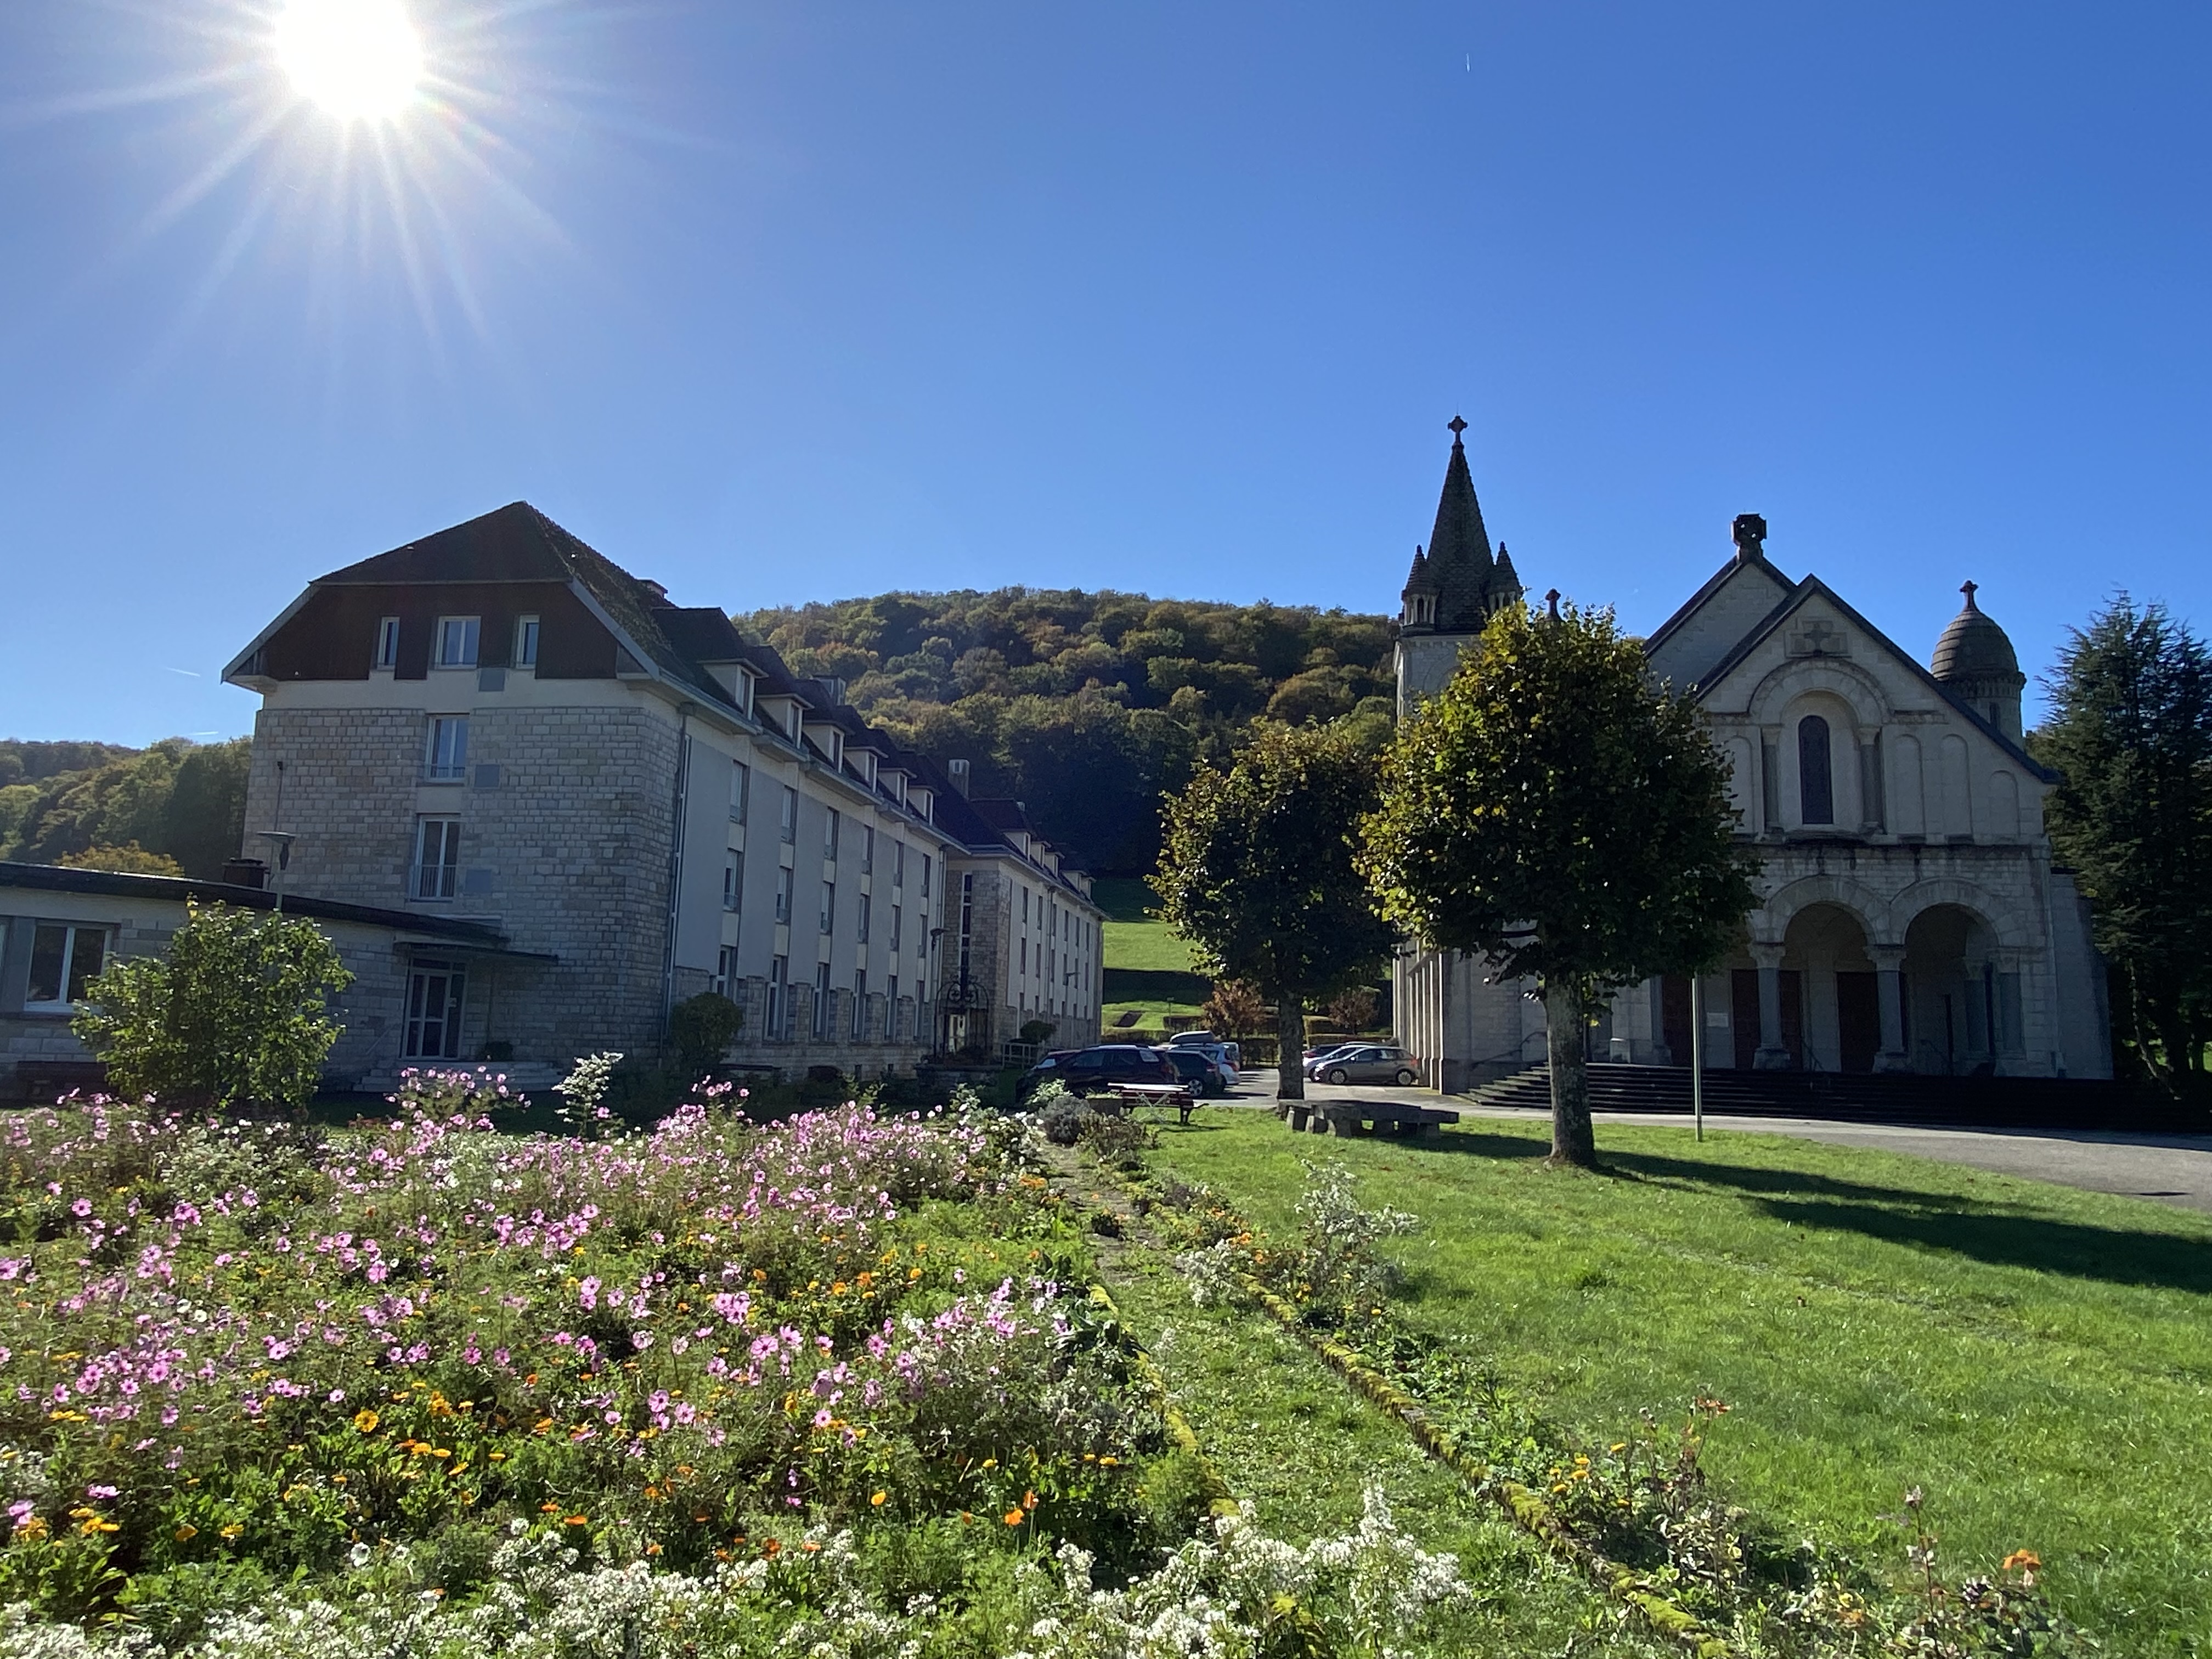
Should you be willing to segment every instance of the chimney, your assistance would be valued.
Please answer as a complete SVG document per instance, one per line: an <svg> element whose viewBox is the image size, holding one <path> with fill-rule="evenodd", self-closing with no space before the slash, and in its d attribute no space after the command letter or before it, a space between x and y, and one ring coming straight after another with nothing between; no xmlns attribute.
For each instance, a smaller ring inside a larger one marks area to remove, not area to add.
<svg viewBox="0 0 2212 1659"><path fill-rule="evenodd" d="M969 797L970 785L970 763L965 757L949 760L946 766L948 777L954 789L963 798Z"/></svg>
<svg viewBox="0 0 2212 1659"><path fill-rule="evenodd" d="M1767 523L1760 514L1747 513L1737 515L1732 522L1731 533L1739 562L1763 557L1763 544L1768 534Z"/></svg>
<svg viewBox="0 0 2212 1659"><path fill-rule="evenodd" d="M241 857L227 860L222 868L221 879L224 884L260 890L265 887L267 867L265 861L259 859Z"/></svg>
<svg viewBox="0 0 2212 1659"><path fill-rule="evenodd" d="M656 607L669 606L667 591L663 584L649 579L640 579L641 586L646 589Z"/></svg>

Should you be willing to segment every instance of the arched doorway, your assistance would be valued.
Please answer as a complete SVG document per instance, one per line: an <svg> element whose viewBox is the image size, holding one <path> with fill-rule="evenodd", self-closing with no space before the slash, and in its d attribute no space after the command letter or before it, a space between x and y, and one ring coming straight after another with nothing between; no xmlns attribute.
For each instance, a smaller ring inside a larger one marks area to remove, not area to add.
<svg viewBox="0 0 2212 1659"><path fill-rule="evenodd" d="M1784 936L1782 967L1784 1046L1790 1051L1792 1065L1800 1069L1861 1073L1871 1073L1881 1045L1875 964L1867 952L1867 932L1860 917L1839 904L1823 902L1806 906L1791 918Z"/></svg>
<svg viewBox="0 0 2212 1659"><path fill-rule="evenodd" d="M1963 906L1947 903L1931 906L1915 915L1905 931L1904 999L1905 1048L1916 1073L1972 1076L1998 1070L2002 1054L2019 1048L2020 1011L2017 975L2001 970L1995 933L1984 920Z"/></svg>

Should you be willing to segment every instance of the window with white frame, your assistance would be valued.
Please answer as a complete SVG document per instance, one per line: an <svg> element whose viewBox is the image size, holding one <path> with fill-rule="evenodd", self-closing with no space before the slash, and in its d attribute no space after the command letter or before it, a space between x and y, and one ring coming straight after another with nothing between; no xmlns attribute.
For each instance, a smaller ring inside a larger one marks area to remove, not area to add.
<svg viewBox="0 0 2212 1659"><path fill-rule="evenodd" d="M466 715L435 715L429 717L426 724L423 775L427 781L461 781L465 779L467 759L469 720Z"/></svg>
<svg viewBox="0 0 2212 1659"><path fill-rule="evenodd" d="M830 963L823 963L818 964L816 975L811 1023L812 1035L817 1039L827 1037L829 1030L831 974Z"/></svg>
<svg viewBox="0 0 2212 1659"><path fill-rule="evenodd" d="M477 666L481 618L475 617L441 617L437 623L435 663L441 668L469 668Z"/></svg>
<svg viewBox="0 0 2212 1659"><path fill-rule="evenodd" d="M775 896L775 921L781 924L787 924L791 921L793 894L793 874L789 869L780 869L778 872Z"/></svg>
<svg viewBox="0 0 2212 1659"><path fill-rule="evenodd" d="M787 995L787 957L778 956L773 957L767 994L767 1034L771 1040L784 1041L788 1039L789 1001Z"/></svg>
<svg viewBox="0 0 2212 1659"><path fill-rule="evenodd" d="M741 823L746 821L750 780L750 768L743 763L733 763L729 800L729 817L732 821Z"/></svg>
<svg viewBox="0 0 2212 1659"><path fill-rule="evenodd" d="M905 873L906 844L902 841L895 841L892 854L892 884L895 887L902 886Z"/></svg>
<svg viewBox="0 0 2212 1659"><path fill-rule="evenodd" d="M29 978L26 996L26 1009L64 1011L83 1000L88 982L101 972L108 951L107 930L104 927L42 922L34 926Z"/></svg>
<svg viewBox="0 0 2212 1659"><path fill-rule="evenodd" d="M739 912L742 908L742 896L744 858L742 853L732 851L726 854L722 896L722 907L727 912Z"/></svg>
<svg viewBox="0 0 2212 1659"><path fill-rule="evenodd" d="M782 807L780 825L781 839L787 844L795 842L798 816L798 793L794 787L787 785L783 790Z"/></svg>
<svg viewBox="0 0 2212 1659"><path fill-rule="evenodd" d="M872 872L875 847L876 833L873 825L866 825L862 827L860 854L860 869L864 873Z"/></svg>
<svg viewBox="0 0 2212 1659"><path fill-rule="evenodd" d="M921 902L926 907L930 898L931 890L932 862L930 856L925 854L921 856L920 893Z"/></svg>
<svg viewBox="0 0 2212 1659"><path fill-rule="evenodd" d="M841 815L836 809L831 808L826 811L823 847L823 859L833 863L838 858Z"/></svg>
<svg viewBox="0 0 2212 1659"><path fill-rule="evenodd" d="M534 668L538 663L540 628L540 619L536 615L522 616L517 620L513 660L515 666Z"/></svg>
<svg viewBox="0 0 2212 1659"><path fill-rule="evenodd" d="M866 1035L866 1012L867 988L867 976L865 968L855 971L851 1029L852 1039L857 1042L863 1040Z"/></svg>
<svg viewBox="0 0 2212 1659"><path fill-rule="evenodd" d="M378 625L374 665L379 669L389 670L396 667L398 655L400 620L397 616L380 618Z"/></svg>
<svg viewBox="0 0 2212 1659"><path fill-rule="evenodd" d="M716 994L734 1000L739 978L738 947L724 946L720 949L717 966L713 988Z"/></svg>
<svg viewBox="0 0 2212 1659"><path fill-rule="evenodd" d="M826 936L834 933L836 905L836 884L824 881L821 885L819 925L819 933Z"/></svg>
<svg viewBox="0 0 2212 1659"><path fill-rule="evenodd" d="M457 893L460 823L457 817L426 816L418 818L411 893L416 899L439 900L453 898Z"/></svg>
<svg viewBox="0 0 2212 1659"><path fill-rule="evenodd" d="M410 1058L459 1058L465 986L464 971L458 964L422 961L416 963L410 975L404 1054Z"/></svg>
<svg viewBox="0 0 2212 1659"><path fill-rule="evenodd" d="M895 957L901 947L902 907L895 903L890 908L890 921L888 949Z"/></svg>

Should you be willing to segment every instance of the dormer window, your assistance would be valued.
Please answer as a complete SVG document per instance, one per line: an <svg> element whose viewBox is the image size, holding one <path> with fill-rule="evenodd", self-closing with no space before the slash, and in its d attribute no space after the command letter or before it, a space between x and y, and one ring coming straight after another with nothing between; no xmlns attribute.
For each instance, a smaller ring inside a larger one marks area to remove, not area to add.
<svg viewBox="0 0 2212 1659"><path fill-rule="evenodd" d="M540 619L536 616L525 616L519 618L516 626L513 662L516 667L527 667L534 669L538 663L540 628Z"/></svg>
<svg viewBox="0 0 2212 1659"><path fill-rule="evenodd" d="M436 665L442 668L472 668L477 665L481 618L475 617L447 617L439 618L436 638Z"/></svg>
<svg viewBox="0 0 2212 1659"><path fill-rule="evenodd" d="M380 670L392 670L396 668L398 655L400 618L388 616L379 621L373 666Z"/></svg>

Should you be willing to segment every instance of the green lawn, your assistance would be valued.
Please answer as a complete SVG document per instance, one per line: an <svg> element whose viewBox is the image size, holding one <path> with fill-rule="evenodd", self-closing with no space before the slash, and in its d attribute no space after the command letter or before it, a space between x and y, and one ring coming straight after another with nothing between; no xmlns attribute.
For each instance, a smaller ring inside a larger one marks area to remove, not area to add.
<svg viewBox="0 0 2212 1659"><path fill-rule="evenodd" d="M1547 1171L1538 1127L1489 1121L1449 1132L1439 1150L1294 1138L1268 1114L1228 1113L1188 1129L1163 1128L1159 1165L1221 1188L1265 1227L1289 1231L1304 1158L1340 1156L1360 1172L1367 1200L1418 1212L1425 1229L1392 1246L1409 1271L1411 1319L1474 1337L1504 1374L1562 1422L1601 1435L1647 1407L1674 1418L1694 1395L1716 1395L1732 1407L1711 1434L1709 1467L1726 1489L1778 1534L1839 1545L1870 1567L1902 1565L1893 1515L1907 1486L1922 1486L1951 1571L1990 1567L2015 1547L2040 1554L2058 1604L2118 1652L2212 1654L2212 1219L2138 1200L2077 1192L1899 1156L1762 1136L1717 1135L1698 1146L1686 1130L1601 1127L1607 1175Z"/></svg>
<svg viewBox="0 0 2212 1659"><path fill-rule="evenodd" d="M1158 1030L1168 1015L1195 1016L1207 992L1207 981L1193 972L1188 947L1164 921L1147 913L1155 900L1146 884L1134 878L1102 878L1094 884L1094 896L1108 915L1102 932L1105 975L1102 1003L1104 1022L1110 1029L1119 1015L1132 1008L1140 1012L1140 1027Z"/></svg>

